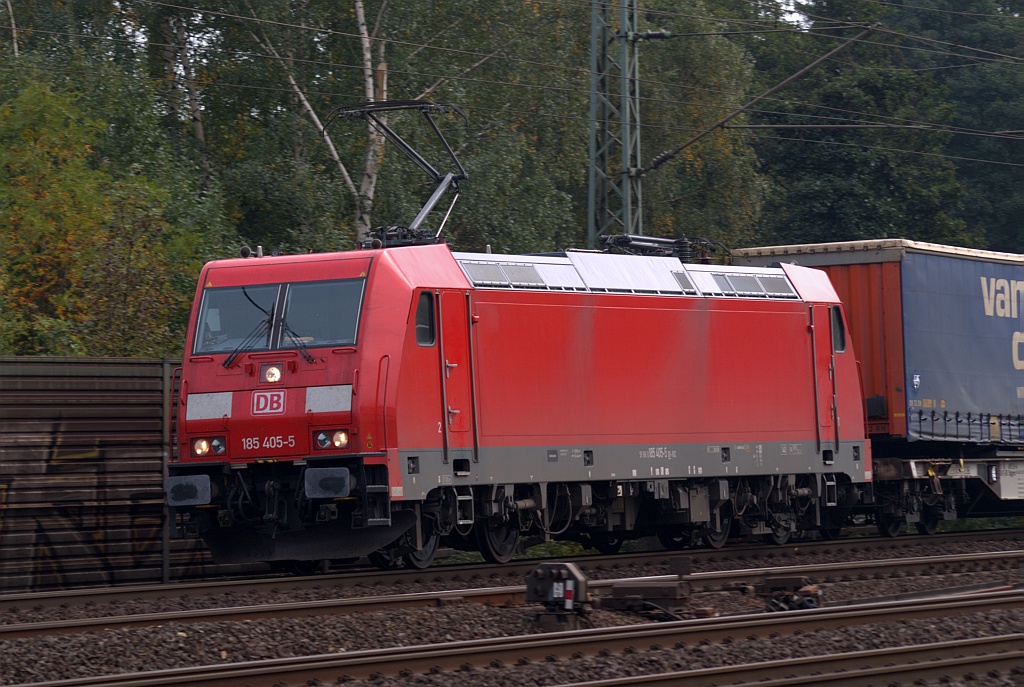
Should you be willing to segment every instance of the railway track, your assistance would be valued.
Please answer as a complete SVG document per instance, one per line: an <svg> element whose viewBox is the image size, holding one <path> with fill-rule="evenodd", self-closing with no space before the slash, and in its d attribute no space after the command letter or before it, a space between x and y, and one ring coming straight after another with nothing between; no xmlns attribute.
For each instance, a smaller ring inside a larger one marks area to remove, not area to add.
<svg viewBox="0 0 1024 687"><path fill-rule="evenodd" d="M102 606L121 601L134 601L189 597L210 597L229 592L237 597L280 590L330 590L334 593L351 595L357 589L373 589L384 595L388 588L400 589L412 584L435 584L447 589L485 586L507 586L510 578L520 579L536 567L541 559L516 560L501 566L480 564L436 565L424 570L403 570L385 571L361 568L305 577L269 577L207 580L164 584L126 585L0 595L0 626L19 609L52 608L88 605ZM661 565L668 571L673 561L685 555L697 566L708 567L738 566L753 560L772 559L778 566L791 561L795 564L813 554L853 552L881 556L936 543L953 545L964 542L1020 542L1024 548L1024 530L1010 529L889 538L874 537L802 541L779 547L760 545L736 545L717 550L705 549L648 552L600 556L594 555L569 557L558 560L572 561L592 580L620 578L641 573L635 571ZM830 573L841 576L841 566Z"/></svg>
<svg viewBox="0 0 1024 687"><path fill-rule="evenodd" d="M731 687L792 687L809 685L835 687L886 687L903 682L918 684L922 680L937 680L972 673L1010 672L1024 665L1024 633L964 641L948 642L793 659L696 670L574 683L574 687L621 687L629 685L657 685L663 687L705 687L712 684L727 684Z"/></svg>
<svg viewBox="0 0 1024 687"><path fill-rule="evenodd" d="M485 668L576 661L588 656L607 656L617 653L633 654L705 644L773 637L874 624L1024 608L1024 589L942 599L832 608L754 616L740 616L484 640L239 663L57 681L32 683L34 687L147 687L157 685L199 685L269 687L333 682L341 677L358 680L395 676L434 675ZM1024 665L1024 632L975 640L927 644L883 650L831 654L768 662L748 663L691 671L600 680L582 684L601 686L636 684L684 685L735 684L784 685L807 684L852 685L891 684L896 671L911 680L987 669L1009 670Z"/></svg>
<svg viewBox="0 0 1024 687"><path fill-rule="evenodd" d="M364 596L353 598L321 598L316 600L246 605L99 617L90 617L42 622L12 623L0 626L0 640L37 636L142 627L171 623L184 624L352 614L427 607L466 602L517 605L524 603L526 590L524 584L446 591ZM806 577L819 584L834 581L870 580L894 576L903 577L985 571L1013 571L1024 565L1024 550L1006 552L903 558L842 563L731 570L690 574L684 577L694 592L751 590L768 577ZM601 597L609 597L615 585L631 579L653 582L678 580L679 576L664 575L652 577L588 581L589 592ZM755 608L758 604L751 600L750 607Z"/></svg>

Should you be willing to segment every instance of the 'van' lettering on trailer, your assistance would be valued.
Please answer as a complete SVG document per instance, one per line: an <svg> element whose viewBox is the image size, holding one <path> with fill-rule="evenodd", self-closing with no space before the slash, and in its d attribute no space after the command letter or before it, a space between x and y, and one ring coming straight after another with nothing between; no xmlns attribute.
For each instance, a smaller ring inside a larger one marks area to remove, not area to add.
<svg viewBox="0 0 1024 687"><path fill-rule="evenodd" d="M257 391L253 392L252 403L252 415L283 414L285 409L285 390L276 390L274 391Z"/></svg>
<svg viewBox="0 0 1024 687"><path fill-rule="evenodd" d="M1017 319L1018 315L1020 298L1024 291L1024 281L991 278L980 276L985 315L991 317L1001 317ZM1012 334L1012 361L1015 370L1024 370L1024 356L1021 351L1021 346L1024 342L1024 332L1017 331ZM1017 395L1020 396L1020 388Z"/></svg>
<svg viewBox="0 0 1024 687"><path fill-rule="evenodd" d="M1024 294L1024 281L991 278L980 276L986 317L994 316L1010 318L1017 318L1021 294Z"/></svg>

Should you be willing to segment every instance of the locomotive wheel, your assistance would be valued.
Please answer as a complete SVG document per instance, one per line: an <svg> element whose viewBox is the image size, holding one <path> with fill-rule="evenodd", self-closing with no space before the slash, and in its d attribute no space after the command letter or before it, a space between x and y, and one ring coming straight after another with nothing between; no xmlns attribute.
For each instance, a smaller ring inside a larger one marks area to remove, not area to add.
<svg viewBox="0 0 1024 687"><path fill-rule="evenodd" d="M658 528L656 533L659 541L664 548L670 550L681 550L686 548L690 545L692 538L691 534L688 530L670 526Z"/></svg>
<svg viewBox="0 0 1024 687"><path fill-rule="evenodd" d="M368 554L367 557L372 565L381 570L395 570L401 567L401 563L397 561L393 561L389 554L384 550L380 550Z"/></svg>
<svg viewBox="0 0 1024 687"><path fill-rule="evenodd" d="M308 576L316 574L321 568L321 560L287 560L285 561L271 561L269 565L272 572L284 574L291 574L299 576Z"/></svg>
<svg viewBox="0 0 1024 687"><path fill-rule="evenodd" d="M407 568L424 569L431 565L437 552L440 541L440 537L436 532L424 540L424 548L418 551L414 551L404 555L403 560Z"/></svg>
<svg viewBox="0 0 1024 687"><path fill-rule="evenodd" d="M914 524L918 533L924 535L931 535L936 532L938 525L938 516L933 512L925 511L922 515L920 521Z"/></svg>
<svg viewBox="0 0 1024 687"><path fill-rule="evenodd" d="M624 543L623 538L617 534L606 532L590 533L590 540L592 548L603 554L610 555L617 554L621 549Z"/></svg>
<svg viewBox="0 0 1024 687"><path fill-rule="evenodd" d="M903 519L880 514L877 519L877 531L883 536L892 538L898 536L903 525Z"/></svg>
<svg viewBox="0 0 1024 687"><path fill-rule="evenodd" d="M493 526L489 525L486 521L478 521L474 527L476 533L479 550L487 562L500 564L507 563L516 553L519 537L519 531L513 522L503 522Z"/></svg>
<svg viewBox="0 0 1024 687"><path fill-rule="evenodd" d="M713 549L719 549L723 547L729 538L732 522L732 515L722 514L720 518L721 522L721 529L716 530L706 526L702 529L702 538L706 546Z"/></svg>

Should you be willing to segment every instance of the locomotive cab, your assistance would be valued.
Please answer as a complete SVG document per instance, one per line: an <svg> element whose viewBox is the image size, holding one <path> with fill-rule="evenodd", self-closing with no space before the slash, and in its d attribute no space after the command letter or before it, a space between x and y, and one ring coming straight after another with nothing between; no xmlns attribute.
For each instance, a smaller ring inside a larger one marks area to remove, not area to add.
<svg viewBox="0 0 1024 687"><path fill-rule="evenodd" d="M355 254L251 258L213 262L204 268L195 302L181 384L178 432L178 460L170 465L166 492L180 528L204 538L218 562L243 562L348 558L372 552L408 530L412 523L406 514L391 513L389 483L381 414L360 408L359 379L373 376L393 339L384 325L374 337L374 309L379 314L404 312L401 289L381 294L385 305L366 301L367 286L375 256L370 252ZM370 391L378 386L368 379Z"/></svg>

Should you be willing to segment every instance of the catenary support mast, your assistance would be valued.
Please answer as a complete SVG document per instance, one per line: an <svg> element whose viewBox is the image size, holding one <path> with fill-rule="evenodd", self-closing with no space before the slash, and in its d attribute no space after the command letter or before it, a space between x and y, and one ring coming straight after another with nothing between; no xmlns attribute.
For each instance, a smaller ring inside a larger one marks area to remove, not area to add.
<svg viewBox="0 0 1024 687"><path fill-rule="evenodd" d="M635 175L641 164L639 113L639 70L637 48L637 0L618 0L618 30L613 27L611 17L612 0L595 0L592 5L591 84L588 211L588 247L595 247L597 235L610 233L643 234L640 179Z"/></svg>

